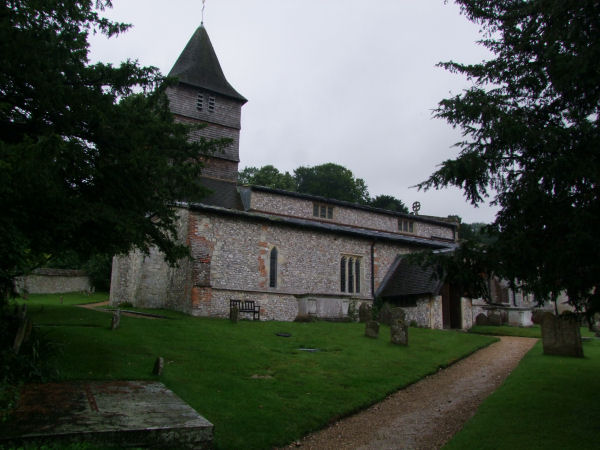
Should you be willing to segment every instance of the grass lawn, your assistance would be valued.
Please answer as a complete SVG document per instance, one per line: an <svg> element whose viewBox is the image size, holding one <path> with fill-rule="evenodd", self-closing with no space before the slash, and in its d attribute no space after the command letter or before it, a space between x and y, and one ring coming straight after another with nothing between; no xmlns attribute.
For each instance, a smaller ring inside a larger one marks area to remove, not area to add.
<svg viewBox="0 0 600 450"><path fill-rule="evenodd" d="M72 306L83 301L102 301L102 294L91 297L64 296L64 303L60 306L57 296L32 296L27 302L36 326L60 347L56 360L62 380L95 379L155 379L151 373L156 356L165 357L165 371L159 379L215 425L215 443L217 448L267 448L286 444L339 418L384 398L388 394L421 378L494 341L492 337L456 332L410 328L409 347L398 347L389 343L389 328L381 327L379 340L365 338L363 324L318 322L311 323L263 322L243 321L235 325L226 320L198 318L161 310L170 319L154 320L121 316L121 329L110 331L110 314ZM319 352L304 352L299 348L318 348ZM278 332L290 333L291 337L277 337Z"/></svg>
<svg viewBox="0 0 600 450"><path fill-rule="evenodd" d="M537 325L530 327L500 326L483 325L481 326L474 326L468 331L471 333L478 334L502 336L515 336L537 338L541 338L541 327ZM581 337L593 337L594 333L590 332L587 327L581 327Z"/></svg>
<svg viewBox="0 0 600 450"><path fill-rule="evenodd" d="M583 344L585 358L573 358L542 355L542 342L537 343L499 389L484 401L476 414L444 449L452 449L560 449L597 449L600 442L600 429L598 422L600 411L600 340L593 340Z"/></svg>

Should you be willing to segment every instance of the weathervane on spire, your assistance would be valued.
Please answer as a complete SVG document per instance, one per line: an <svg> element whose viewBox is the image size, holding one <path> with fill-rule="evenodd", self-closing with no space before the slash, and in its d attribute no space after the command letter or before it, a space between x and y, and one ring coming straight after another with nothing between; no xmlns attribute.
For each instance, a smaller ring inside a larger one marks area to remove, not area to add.
<svg viewBox="0 0 600 450"><path fill-rule="evenodd" d="M201 18L201 24L203 24L204 20L205 1L207 0L202 0Z"/></svg>

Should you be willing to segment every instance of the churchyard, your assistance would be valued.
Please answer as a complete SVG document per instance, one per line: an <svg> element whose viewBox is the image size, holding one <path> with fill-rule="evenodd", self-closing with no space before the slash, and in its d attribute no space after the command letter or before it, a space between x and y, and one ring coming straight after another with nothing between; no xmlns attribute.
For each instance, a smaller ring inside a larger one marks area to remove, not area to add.
<svg viewBox="0 0 600 450"><path fill-rule="evenodd" d="M37 330L56 343L54 361L59 370L58 380L159 380L215 425L214 434L216 448L268 448L289 443L340 418L382 399L392 392L416 381L492 342L495 338L456 332L411 328L409 346L391 345L389 327L382 325L378 340L364 337L364 324L323 322L299 323L244 321L234 324L228 320L191 317L170 311L160 311L167 319L151 319L121 316L119 329L111 330L111 314L74 306L83 302L97 302L103 299L98 293L92 297L65 294L61 305L60 295L31 295L27 305ZM151 375L155 361L158 356L165 358L162 377Z"/></svg>
<svg viewBox="0 0 600 450"><path fill-rule="evenodd" d="M408 347L390 344L390 327L381 324L378 339L366 338L364 324L320 322L304 323L242 321L235 323L221 319L197 318L170 311L146 311L166 318L154 319L121 315L119 328L111 330L112 315L98 310L80 308L77 304L98 302L106 298L106 294L66 294L62 295L32 295L26 302L37 331L53 342L52 361L59 371L57 380L139 380L160 381L215 425L215 448L270 448L287 444L310 432L385 398L388 394L408 385L495 341L493 337L469 333L411 328ZM499 390L485 401L474 418L449 444L449 448L590 448L600 437L594 420L600 412L597 394L600 384L597 375L600 368L600 341L591 338L584 343L584 359L542 356L541 342L537 344ZM157 356L164 360L162 375L152 375ZM515 330L493 327L500 333L509 334ZM533 334L540 329L518 329ZM89 448L78 444L72 448Z"/></svg>

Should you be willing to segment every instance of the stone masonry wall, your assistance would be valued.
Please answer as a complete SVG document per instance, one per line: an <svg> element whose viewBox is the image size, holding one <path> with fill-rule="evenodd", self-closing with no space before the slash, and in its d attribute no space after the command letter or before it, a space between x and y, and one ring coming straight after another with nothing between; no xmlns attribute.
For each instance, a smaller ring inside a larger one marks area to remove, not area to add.
<svg viewBox="0 0 600 450"><path fill-rule="evenodd" d="M462 329L466 330L471 329L474 323L473 308L472 299L468 298L462 297L460 301L461 301L462 323Z"/></svg>
<svg viewBox="0 0 600 450"><path fill-rule="evenodd" d="M418 299L416 302L416 306L402 308L406 314L405 318L407 323L415 322L417 326L436 329L443 329L442 310L442 303L441 296L428 296Z"/></svg>
<svg viewBox="0 0 600 450"><path fill-rule="evenodd" d="M298 314L298 302L295 296L287 294L283 294L264 292L252 292L224 289L211 289L210 297L210 301L201 301L193 305L192 314L197 316L227 318L229 314L229 302L231 299L240 300L254 300L260 307L260 320L294 321ZM239 317L252 319L252 314L241 313Z"/></svg>
<svg viewBox="0 0 600 450"><path fill-rule="evenodd" d="M181 240L190 246L192 258L181 261L179 268L170 268L155 248L147 255L137 252L114 258L110 298L112 305L127 301L139 307L165 307L201 316L228 317L230 299L251 299L260 303L262 320L292 320L299 314L314 314L320 317L340 317L348 313L349 303L371 302L371 240L341 236L331 232L310 230L230 215L180 209L179 234ZM412 249L401 244L377 242L374 247L375 289L379 286L398 254L408 253ZM360 293L345 293L340 291L340 261L342 256L353 256L361 259ZM430 299L419 306L418 323L423 326L438 326L437 314L441 315L441 303ZM276 287L269 287L270 254L274 246L278 251Z"/></svg>
<svg viewBox="0 0 600 450"><path fill-rule="evenodd" d="M91 286L89 277L81 271L56 269L38 269L29 275L15 278L15 287L18 292L23 292L33 294L44 294L61 293L89 291Z"/></svg>
<svg viewBox="0 0 600 450"><path fill-rule="evenodd" d="M338 317L347 313L349 302L371 301L371 265L370 261L371 241L359 238L340 237L334 233L305 230L284 225L268 224L259 221L241 220L238 217L193 211L190 215L189 241L193 257L191 305L194 315L227 317L230 299L253 299L261 305L261 319L292 320L299 313L313 313L322 317ZM349 294L340 291L340 260L345 254L361 258L360 293ZM391 244L387 245L377 244L375 250L377 269L382 275L378 276L379 283L397 255L409 251L405 246ZM277 287L269 287L270 254L273 247L278 249Z"/></svg>
<svg viewBox="0 0 600 450"><path fill-rule="evenodd" d="M377 243L374 249L374 270L375 278L374 282L375 286L375 293L377 291L383 281L396 257L400 254L406 254L411 251L409 247L400 247L397 245L390 243Z"/></svg>
<svg viewBox="0 0 600 450"><path fill-rule="evenodd" d="M340 260L343 255L350 255L362 258L361 271L361 290L360 297L370 298L370 242L364 239L341 237L334 234L238 219L234 217L193 213L190 222L190 240L193 258L211 261L195 272L192 283L196 285L201 280L205 280L208 275L202 271L210 270L210 284L213 289L226 289L251 292L267 292L293 295L310 294L345 295L340 293ZM277 287L273 288L269 287L269 277L270 255L272 247L278 247L278 261Z"/></svg>
<svg viewBox="0 0 600 450"><path fill-rule="evenodd" d="M113 257L113 268L111 276L110 304L115 306L122 302L131 302L135 307L158 308L167 308L189 313L191 312L189 281L190 277L190 261L188 257L179 261L179 267L170 267L165 261L162 253L155 248L151 248L148 256L136 250L126 255ZM184 242L187 232L188 210L178 209L179 219L177 225L180 242Z"/></svg>
<svg viewBox="0 0 600 450"><path fill-rule="evenodd" d="M398 216L336 205L334 204L333 219L318 219L313 216L313 200L256 191L252 191L250 206L252 210L287 216L299 217L326 222L332 222L341 224L378 230L401 234L398 229ZM418 216L413 216L408 219L414 221L414 232L408 235L429 238L434 237L453 240L454 236L452 227L419 221Z"/></svg>

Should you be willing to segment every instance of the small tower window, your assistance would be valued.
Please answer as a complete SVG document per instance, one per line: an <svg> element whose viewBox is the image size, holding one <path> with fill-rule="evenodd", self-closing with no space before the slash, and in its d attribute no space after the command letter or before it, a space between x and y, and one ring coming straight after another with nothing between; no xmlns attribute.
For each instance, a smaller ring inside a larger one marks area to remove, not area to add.
<svg viewBox="0 0 600 450"><path fill-rule="evenodd" d="M202 111L204 107L204 96L202 93L198 93L196 101L196 108L198 111Z"/></svg>
<svg viewBox="0 0 600 450"><path fill-rule="evenodd" d="M209 96L208 99L208 111L212 113L213 112L215 111L216 101L215 97L211 96Z"/></svg>

